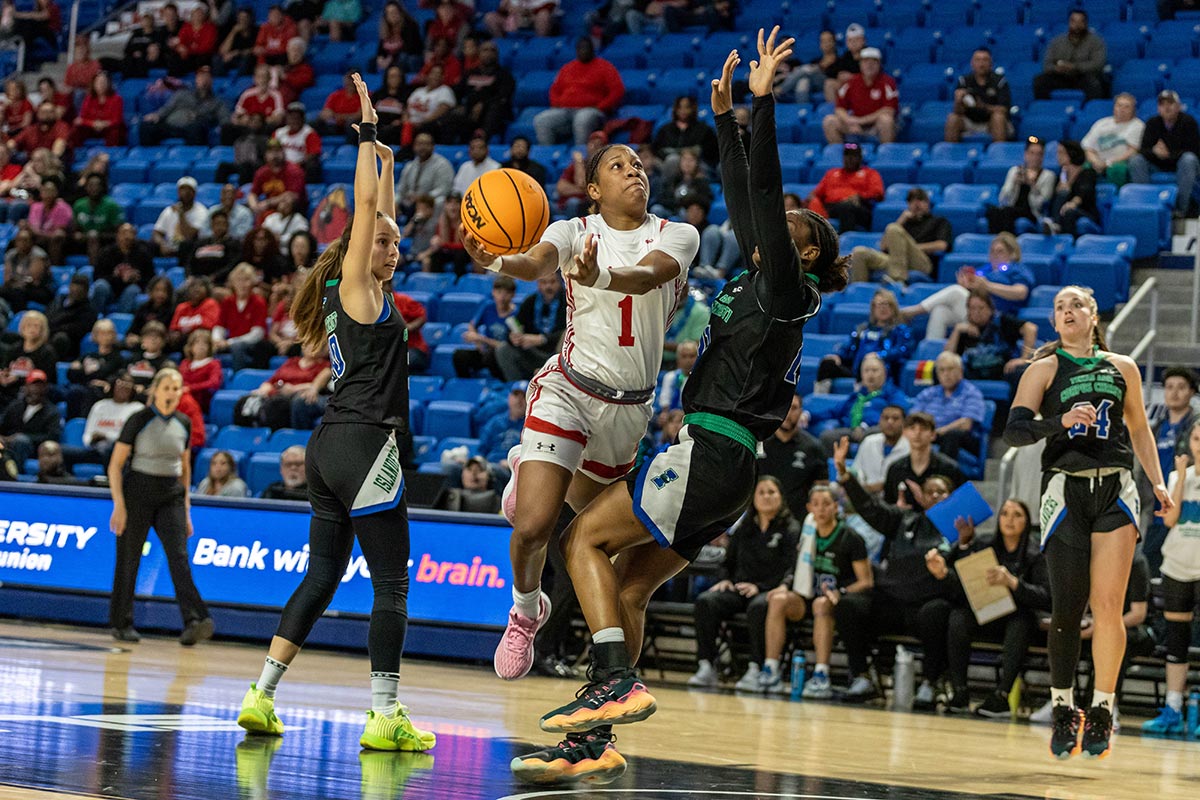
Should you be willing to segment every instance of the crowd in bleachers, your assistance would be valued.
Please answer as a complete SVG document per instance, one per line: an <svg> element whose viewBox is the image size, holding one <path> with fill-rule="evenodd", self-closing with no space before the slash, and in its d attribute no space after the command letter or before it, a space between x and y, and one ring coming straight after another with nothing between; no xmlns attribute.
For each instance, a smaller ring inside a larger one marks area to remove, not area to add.
<svg viewBox="0 0 1200 800"><path fill-rule="evenodd" d="M502 166L524 170L546 187L556 219L584 212L584 159L609 141L632 143L650 175L652 212L693 224L702 236L691 287L670 328L646 451L665 446L681 425L680 396L708 318L708 298L740 264L719 184L716 141L706 101L714 55L752 46L752 31L777 22L797 38L796 57L777 78L777 125L789 207L809 207L836 221L857 282L827 301L807 329L794 413L763 450L763 472L778 477L777 496L800 519L842 436L853 442L859 513L848 518L876 562L885 544L869 520L917 526L906 509L941 491L983 476L991 436L1032 347L1049 336L1049 307L1059 284L1092 285L1104 313L1128 297L1130 266L1170 242L1172 217L1191 213L1200 141L1183 77L1200 61L1200 28L1187 1L1106 0L1081 7L1040 1L985 4L976 0L836 0L823 6L775 0L342 2L329 2L147 4L77 43L64 81L10 77L0 104L0 242L7 247L0 301L0 436L11 478L59 483L100 478L115 438L156 370L173 362L183 373L200 493L303 499L302 447L324 408L330 375L328 354L299 346L288 311L296 286L349 219L359 108L348 73L362 70L374 87L380 139L398 150L397 198L404 259L391 286L408 328L412 371L410 468L447 478L441 508L495 511L524 413L524 383L557 348L567 309L559 278L517 282L475 269L459 238L459 198L477 176ZM771 574L753 611L770 630L754 648L767 688L778 687L781 623L803 613ZM38 0L32 13L0 18L0 34L63 45L57 3ZM1028 510L993 542L1009 576L1025 581ZM825 632L844 614L873 611L822 596L805 599ZM950 600L936 591L938 623L961 638L975 633ZM935 667L961 682L961 652L928 640ZM905 598L894 627L920 632L925 598ZM756 582L736 556L729 586ZM760 532L782 523L755 499ZM855 547L842 575L864 585ZM753 137L746 108L738 108L742 136ZM852 646L855 678L868 642Z"/></svg>

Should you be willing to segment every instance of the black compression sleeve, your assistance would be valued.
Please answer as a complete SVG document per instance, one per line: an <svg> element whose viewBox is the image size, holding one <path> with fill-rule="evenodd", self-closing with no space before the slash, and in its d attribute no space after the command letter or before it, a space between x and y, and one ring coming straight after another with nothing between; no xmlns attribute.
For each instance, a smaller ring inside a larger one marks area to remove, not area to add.
<svg viewBox="0 0 1200 800"><path fill-rule="evenodd" d="M749 182L750 178L748 160L733 112L729 111L715 117L717 131L722 182L731 227L737 240L745 268L753 272L756 268L752 258L755 242L752 218L750 212Z"/></svg>
<svg viewBox="0 0 1200 800"><path fill-rule="evenodd" d="M767 95L753 98L751 151L750 158L752 173L750 209L753 219L756 240L760 250L761 269L773 295L792 293L800 287L802 278L797 255L787 224L783 201L782 177L776 132L774 96Z"/></svg>
<svg viewBox="0 0 1200 800"><path fill-rule="evenodd" d="M1004 441L1010 445L1016 447L1031 445L1063 429L1060 415L1050 419L1036 420L1034 411L1025 407L1015 406L1010 411L1009 417L1004 432Z"/></svg>

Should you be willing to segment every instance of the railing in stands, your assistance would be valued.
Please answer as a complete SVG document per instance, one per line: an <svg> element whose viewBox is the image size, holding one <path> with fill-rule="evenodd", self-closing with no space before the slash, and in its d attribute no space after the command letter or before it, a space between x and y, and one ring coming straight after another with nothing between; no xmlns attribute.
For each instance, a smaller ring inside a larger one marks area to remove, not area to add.
<svg viewBox="0 0 1200 800"><path fill-rule="evenodd" d="M1018 448L1010 447L1001 459L997 483L997 495L994 507L999 508L1007 498L1011 496L1011 486L1013 465L1018 453Z"/></svg>
<svg viewBox="0 0 1200 800"><path fill-rule="evenodd" d="M75 58L75 52L76 38L78 30L78 23L81 4L81 0L74 0L71 7L67 43L67 48L68 64L74 63Z"/></svg>
<svg viewBox="0 0 1200 800"><path fill-rule="evenodd" d="M1200 333L1200 244L1197 244L1196 249L1195 261L1193 269L1192 302L1192 306L1190 332L1190 343L1195 344L1198 342L1198 333Z"/></svg>

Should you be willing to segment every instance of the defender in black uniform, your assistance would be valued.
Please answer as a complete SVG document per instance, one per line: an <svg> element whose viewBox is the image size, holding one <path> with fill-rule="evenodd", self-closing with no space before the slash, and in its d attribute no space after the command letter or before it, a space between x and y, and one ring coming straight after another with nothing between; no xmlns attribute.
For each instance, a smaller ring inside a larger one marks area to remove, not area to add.
<svg viewBox="0 0 1200 800"><path fill-rule="evenodd" d="M848 260L838 258L838 238L830 223L812 212L784 213L771 84L777 64L791 54L792 38L775 45L776 28L765 43L759 30L757 66L752 66L749 82L754 97L752 152L748 163L732 114L731 76L740 59L735 51L727 57L720 81L713 81L712 104L718 128L724 184L733 227L749 271L729 282L715 300L709 329L703 337L701 356L683 392L685 424L676 443L644 465L625 487L611 486L577 517L561 540L571 576L594 639L590 684L573 702L542 716L542 730L568 732L567 739L555 747L512 760L512 769L520 778L540 782L602 778L613 762L610 724L636 722L655 712L655 701L631 669L631 655L640 653L646 603L655 589L688 564L706 542L730 526L750 503L756 482L756 446L775 432L790 408L798 373L804 323L820 310L821 293L845 288ZM574 277L588 285L595 279L596 265L577 257Z"/></svg>
<svg viewBox="0 0 1200 800"><path fill-rule="evenodd" d="M310 559L307 573L285 607L261 675L246 693L237 723L251 732L281 735L284 727L273 709L275 687L333 597L344 573L357 537L370 571L375 595L369 630L372 706L359 744L368 749L423 751L435 746L434 734L416 729L397 700L399 669L407 625L409 532L398 441L408 436L407 328L384 284L391 279L398 260L399 231L394 218L393 151L376 143L376 117L365 84L354 74L363 113L354 188L358 211L344 236L321 255L293 302L293 318L304 343L328 342L334 389L322 422L313 435L306 452L306 471L313 516L310 526ZM376 173L376 158L382 161L381 173Z"/></svg>
<svg viewBox="0 0 1200 800"><path fill-rule="evenodd" d="M1005 433L1007 443L1021 447L1045 438L1040 519L1052 594L1052 621L1049 638L1053 709L1052 755L1063 759L1082 751L1091 758L1109 754L1116 686L1125 646L1125 629L1122 619L1123 602L1138 535L1139 497L1131 475L1135 452L1165 510L1171 506L1144 408L1140 372L1133 359L1108 351L1098 326L1097 307L1089 289L1067 285L1055 297L1054 323L1060 339L1040 349L1019 384ZM1095 689L1080 736L1081 714L1074 706L1073 683L1080 652L1080 622L1089 602L1093 617L1093 657L1096 672ZM1043 419L1034 420L1036 409Z"/></svg>

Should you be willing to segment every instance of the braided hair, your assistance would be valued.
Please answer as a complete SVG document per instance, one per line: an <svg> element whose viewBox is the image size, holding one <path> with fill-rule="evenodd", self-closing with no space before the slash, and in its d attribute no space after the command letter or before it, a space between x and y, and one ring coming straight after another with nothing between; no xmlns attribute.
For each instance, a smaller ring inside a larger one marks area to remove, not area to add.
<svg viewBox="0 0 1200 800"><path fill-rule="evenodd" d="M806 263L801 259L802 269L817 278L817 289L823 293L839 291L845 288L849 281L848 271L850 259L846 256L840 256L840 244L837 232L826 218L808 208L786 212L807 225L811 234L812 244L818 248L819 254L812 262Z"/></svg>
<svg viewBox="0 0 1200 800"><path fill-rule="evenodd" d="M598 174L600 163L606 153L614 147L622 145L610 144L606 144L600 148L587 159L585 171L585 185L589 185L594 183L598 183ZM599 206L597 201L593 200L589 202L588 210L589 214L595 214L599 212Z"/></svg>

